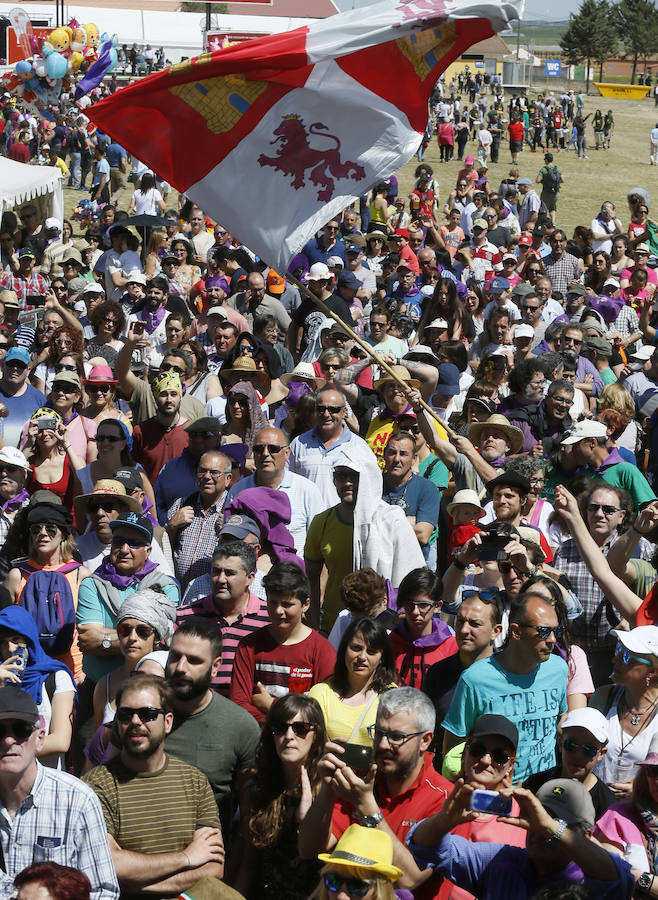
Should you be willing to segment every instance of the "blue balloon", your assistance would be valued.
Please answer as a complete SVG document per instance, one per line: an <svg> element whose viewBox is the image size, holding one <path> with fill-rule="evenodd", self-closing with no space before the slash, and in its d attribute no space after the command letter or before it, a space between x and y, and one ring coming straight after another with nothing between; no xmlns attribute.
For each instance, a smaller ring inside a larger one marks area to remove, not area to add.
<svg viewBox="0 0 658 900"><path fill-rule="evenodd" d="M68 68L68 63L67 59L57 52L51 52L46 59L46 71L48 78L55 80L58 79L62 79L66 76Z"/></svg>

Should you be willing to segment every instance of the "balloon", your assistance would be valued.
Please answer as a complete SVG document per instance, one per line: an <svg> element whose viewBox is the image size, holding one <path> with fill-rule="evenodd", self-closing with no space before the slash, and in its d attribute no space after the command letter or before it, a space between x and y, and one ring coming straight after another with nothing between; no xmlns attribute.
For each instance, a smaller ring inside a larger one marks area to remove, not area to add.
<svg viewBox="0 0 658 900"><path fill-rule="evenodd" d="M72 70L76 75L82 63L84 58L82 52L76 51L71 52L69 58L69 62Z"/></svg>
<svg viewBox="0 0 658 900"><path fill-rule="evenodd" d="M74 29L71 44L71 50L72 54L75 52L82 54L87 45L87 34L84 28L80 26Z"/></svg>
<svg viewBox="0 0 658 900"><path fill-rule="evenodd" d="M53 49L59 53L64 53L69 50L71 41L70 34L70 29L63 27L59 27L50 32L47 43L52 44Z"/></svg>
<svg viewBox="0 0 658 900"><path fill-rule="evenodd" d="M46 59L45 68L46 76L52 80L62 79L66 76L68 69L68 60L58 52L55 52L52 46L49 42L44 42L42 46L42 51Z"/></svg>
<svg viewBox="0 0 658 900"><path fill-rule="evenodd" d="M100 35L98 27L93 23L89 23L83 26L87 36L87 44L92 50L97 51L100 43Z"/></svg>

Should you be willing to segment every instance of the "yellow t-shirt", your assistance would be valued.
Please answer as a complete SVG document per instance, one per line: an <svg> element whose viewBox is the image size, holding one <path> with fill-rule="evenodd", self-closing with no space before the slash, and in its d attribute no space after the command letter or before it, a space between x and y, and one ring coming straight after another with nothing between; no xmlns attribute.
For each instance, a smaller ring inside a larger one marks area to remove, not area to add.
<svg viewBox="0 0 658 900"><path fill-rule="evenodd" d="M328 576L322 609L322 629L329 633L338 614L343 608L340 593L340 588L343 578L353 571L353 525L342 521L337 514L336 507L332 507L314 517L308 530L304 550L304 557L311 562L324 563L328 571Z"/></svg>
<svg viewBox="0 0 658 900"><path fill-rule="evenodd" d="M400 429L396 420L389 418L383 418L378 414L372 419L365 438L366 442L377 458L378 464L382 470L384 467L384 450L392 434ZM444 428L435 419L431 419L437 438L447 440L447 434Z"/></svg>
<svg viewBox="0 0 658 900"><path fill-rule="evenodd" d="M308 693L310 697L314 698L321 706L328 735L331 740L340 739L364 746L371 746L372 742L367 733L367 727L375 724L379 700L379 695L365 704L353 707L349 706L342 702L327 682L323 682L312 686ZM350 739L352 732L364 710L370 706L356 735Z"/></svg>

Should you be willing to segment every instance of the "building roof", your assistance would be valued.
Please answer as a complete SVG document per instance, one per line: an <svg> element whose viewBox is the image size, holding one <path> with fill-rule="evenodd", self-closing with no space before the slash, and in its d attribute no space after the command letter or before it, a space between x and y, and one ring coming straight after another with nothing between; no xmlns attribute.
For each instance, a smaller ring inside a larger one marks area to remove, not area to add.
<svg viewBox="0 0 658 900"><path fill-rule="evenodd" d="M506 55L510 53L510 48L503 38L498 34L495 35L485 40L472 45L464 54L470 55L483 55L487 56L496 55Z"/></svg>
<svg viewBox="0 0 658 900"><path fill-rule="evenodd" d="M247 0L247 2L228 2L227 7L229 14L236 14L258 16L280 16L298 18L325 18L340 12L332 0L315 0L311 3L306 0Z"/></svg>

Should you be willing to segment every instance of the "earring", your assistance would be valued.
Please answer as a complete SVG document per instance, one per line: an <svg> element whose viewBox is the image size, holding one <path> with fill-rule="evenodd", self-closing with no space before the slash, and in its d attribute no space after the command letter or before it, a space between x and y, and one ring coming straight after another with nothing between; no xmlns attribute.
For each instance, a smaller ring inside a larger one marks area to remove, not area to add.
<svg viewBox="0 0 658 900"><path fill-rule="evenodd" d="M646 677L646 685L648 688L651 684L651 677L652 676L648 675Z"/></svg>

